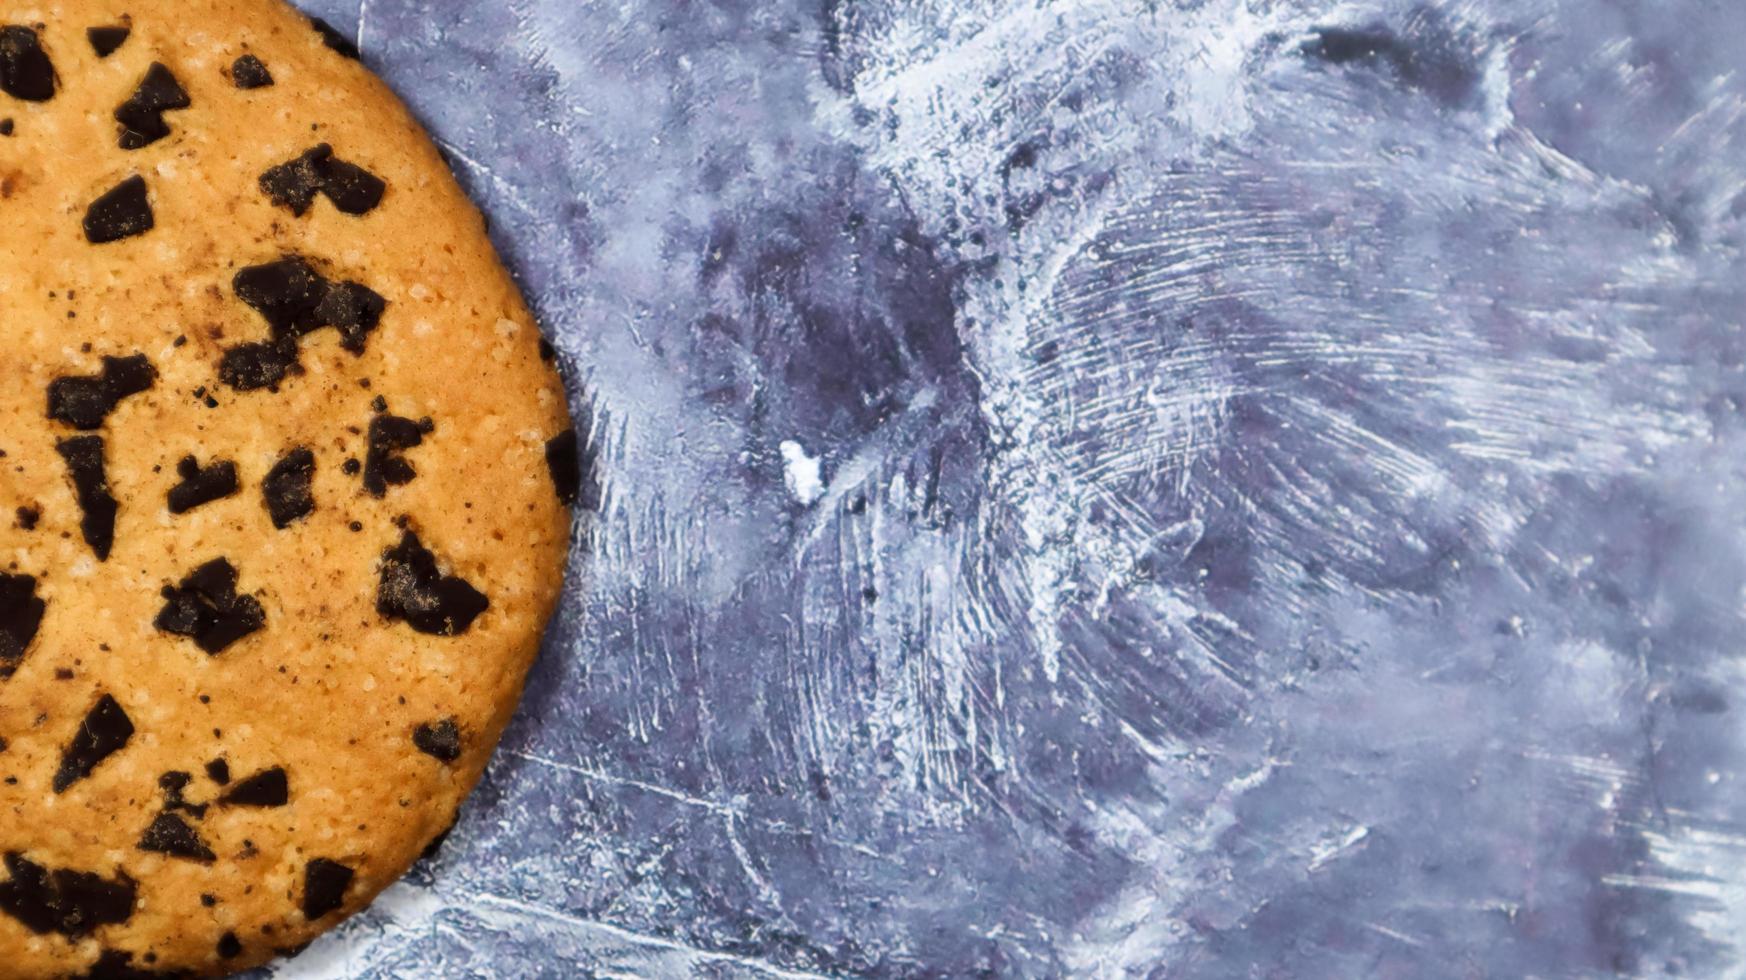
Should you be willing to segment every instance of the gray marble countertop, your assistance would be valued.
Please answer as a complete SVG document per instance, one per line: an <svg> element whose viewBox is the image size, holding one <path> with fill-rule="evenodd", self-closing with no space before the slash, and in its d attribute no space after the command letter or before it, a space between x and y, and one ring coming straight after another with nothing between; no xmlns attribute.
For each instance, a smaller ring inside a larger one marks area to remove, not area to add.
<svg viewBox="0 0 1746 980"><path fill-rule="evenodd" d="M350 924L275 971L282 977L1721 977L1746 975L1746 794L1741 790L1746 621L1746 5L1718 0L1077 0L692 0L310 0L417 109L492 220L494 235L569 364L600 479L564 603L518 719L447 847Z"/></svg>

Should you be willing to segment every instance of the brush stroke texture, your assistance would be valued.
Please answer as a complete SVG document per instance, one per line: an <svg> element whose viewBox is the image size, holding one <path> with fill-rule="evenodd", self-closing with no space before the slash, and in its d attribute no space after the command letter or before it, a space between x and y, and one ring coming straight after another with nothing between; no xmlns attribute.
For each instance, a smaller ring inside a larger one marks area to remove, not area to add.
<svg viewBox="0 0 1746 980"><path fill-rule="evenodd" d="M282 977L579 976L1633 977L1746 975L1746 794L1741 793L1746 599L1746 6L1700 2L1293 0L952 0L774 3L311 0L417 108L450 153L568 362L601 472L601 509L582 523L574 580L520 717L446 849L369 911L277 972Z"/></svg>

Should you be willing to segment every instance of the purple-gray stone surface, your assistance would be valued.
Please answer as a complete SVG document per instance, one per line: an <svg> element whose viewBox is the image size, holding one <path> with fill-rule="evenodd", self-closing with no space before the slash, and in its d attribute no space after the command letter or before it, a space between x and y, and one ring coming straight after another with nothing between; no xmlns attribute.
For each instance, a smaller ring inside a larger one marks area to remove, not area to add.
<svg viewBox="0 0 1746 980"><path fill-rule="evenodd" d="M416 108L473 191L569 366L598 475L564 606L513 729L446 847L365 913L276 972L282 977L1720 977L1746 974L1746 440L1746 6L1730 0L1076 0L644 0L310 0Z"/></svg>

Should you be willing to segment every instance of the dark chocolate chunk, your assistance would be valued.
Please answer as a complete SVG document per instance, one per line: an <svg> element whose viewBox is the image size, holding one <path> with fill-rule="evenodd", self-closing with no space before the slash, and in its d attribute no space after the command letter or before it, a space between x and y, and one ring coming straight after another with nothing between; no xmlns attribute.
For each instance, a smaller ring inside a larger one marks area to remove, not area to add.
<svg viewBox="0 0 1746 980"><path fill-rule="evenodd" d="M185 578L178 587L167 586L161 591L166 603L155 620L155 626L162 631L193 638L198 646L210 655L216 655L237 641L263 628L266 619L261 605L253 596L236 594L237 572L227 559L219 558L206 563Z"/></svg>
<svg viewBox="0 0 1746 980"><path fill-rule="evenodd" d="M103 357L101 374L94 376L70 376L53 379L48 388L48 416L82 431L92 431L100 428L108 415L124 398L151 389L157 373L143 353L125 357Z"/></svg>
<svg viewBox="0 0 1746 980"><path fill-rule="evenodd" d="M154 111L165 111L186 108L191 105L191 100L169 69L160 63L153 62L131 100Z"/></svg>
<svg viewBox="0 0 1746 980"><path fill-rule="evenodd" d="M147 186L143 177L134 174L98 198L88 208L82 223L88 242L94 244L104 244L143 234L154 227L154 215L147 196Z"/></svg>
<svg viewBox="0 0 1746 980"><path fill-rule="evenodd" d="M260 59L252 54L245 54L236 59L231 66L231 75L233 83L237 89L249 90L272 86L274 81L268 69Z"/></svg>
<svg viewBox="0 0 1746 980"><path fill-rule="evenodd" d="M313 28L320 34L325 45L345 57L354 60L361 60L361 53L353 40L340 33L322 18L310 16L309 20Z"/></svg>
<svg viewBox="0 0 1746 980"><path fill-rule="evenodd" d="M304 215L312 204L324 181L323 166L332 153L328 144L320 144L291 161L269 168L259 179L259 187L275 205L288 208L297 216Z"/></svg>
<svg viewBox="0 0 1746 980"><path fill-rule="evenodd" d="M221 758L209 761L205 766L205 770L209 779L221 786L229 784L231 777L227 761Z"/></svg>
<svg viewBox="0 0 1746 980"><path fill-rule="evenodd" d="M423 431L419 423L406 418L380 413L372 419L368 432L368 442L362 480L363 488L372 495L379 498L385 496L388 485L399 486L410 482L416 477L416 470L400 455L404 450L420 446L423 440Z"/></svg>
<svg viewBox="0 0 1746 980"><path fill-rule="evenodd" d="M362 167L334 157L328 164L326 178L322 191L340 212L355 216L368 213L379 204L386 190L386 185L382 180Z"/></svg>
<svg viewBox="0 0 1746 980"><path fill-rule="evenodd" d="M289 209L298 217L306 213L318 192L324 194L342 213L361 215L373 210L380 201L386 189L384 182L360 166L334 157L331 146L324 143L313 147L294 159L270 168L260 177L259 186L275 204Z"/></svg>
<svg viewBox="0 0 1746 980"><path fill-rule="evenodd" d="M434 723L419 724L414 730L412 739L416 747L421 751L446 763L453 762L460 757L462 751L460 730L455 719L450 718Z"/></svg>
<svg viewBox="0 0 1746 980"><path fill-rule="evenodd" d="M298 447L290 451L275 464L263 481L262 490L266 508L275 527L282 530L311 513L314 508L312 485L315 463L314 453L306 447Z"/></svg>
<svg viewBox="0 0 1746 980"><path fill-rule="evenodd" d="M308 332L330 326L342 333L341 346L356 355L364 352L366 336L377 327L387 302L379 295L357 282L330 283L303 258L293 255L269 263L245 268L234 277L233 287L238 297L261 314L272 330L273 342L240 345L227 351L220 366L220 378L235 388L250 390L273 385L294 369L298 359L297 339Z"/></svg>
<svg viewBox="0 0 1746 980"><path fill-rule="evenodd" d="M385 300L372 290L353 280L329 286L316 310L316 316L320 323L337 329L342 335L341 346L355 355L364 353L366 336L376 329L386 305Z"/></svg>
<svg viewBox="0 0 1746 980"><path fill-rule="evenodd" d="M205 504L235 494L240 488L235 464L227 460L218 460L202 468L193 455L184 457L176 466L182 482L171 489L168 495L168 509L175 514L182 514Z"/></svg>
<svg viewBox="0 0 1746 980"><path fill-rule="evenodd" d="M218 940L216 950L219 957L223 959L231 959L240 955L243 950L242 944L234 932L226 932Z"/></svg>
<svg viewBox="0 0 1746 980"><path fill-rule="evenodd" d="M341 907L345 893L354 877L354 871L345 865L325 858L315 858L306 865L302 910L306 919L313 921Z"/></svg>
<svg viewBox="0 0 1746 980"><path fill-rule="evenodd" d="M132 915L136 894L136 883L122 872L112 881L92 872L46 868L27 859L19 852L8 852L3 860L11 879L0 883L0 912L10 916L37 934L57 932L69 938L81 938L102 925L125 923Z"/></svg>
<svg viewBox="0 0 1746 980"><path fill-rule="evenodd" d="M257 311L269 323L275 339L306 332L317 327L315 312L326 292L328 283L308 262L299 256L291 255L275 261L242 269L233 279L233 288L238 298Z"/></svg>
<svg viewBox="0 0 1746 980"><path fill-rule="evenodd" d="M134 731L134 726L124 710L111 695L104 694L91 709L63 752L60 766L53 779L53 790L57 795L89 775L103 760L126 745Z"/></svg>
<svg viewBox="0 0 1746 980"><path fill-rule="evenodd" d="M159 786L164 791L166 799L164 807L165 811L184 811L198 818L203 819L208 808L208 804L194 804L187 801L184 795L187 786L191 784L193 778L188 772L172 771L160 775Z"/></svg>
<svg viewBox="0 0 1746 980"><path fill-rule="evenodd" d="M87 38L92 48L99 58L106 58L121 46L129 38L131 31L130 27L124 25L91 27L87 29Z"/></svg>
<svg viewBox="0 0 1746 980"><path fill-rule="evenodd" d="M179 980L192 976L184 971L162 971L132 966L133 954L125 951L104 949L89 971L74 980ZM147 962L152 962L153 956L148 953Z"/></svg>
<svg viewBox="0 0 1746 980"><path fill-rule="evenodd" d="M203 862L212 862L216 856L199 835L183 818L172 812L166 811L160 813L143 834L137 845L138 849Z"/></svg>
<svg viewBox="0 0 1746 980"><path fill-rule="evenodd" d="M582 453L577 431L572 428L552 438L545 446L545 459L559 500L567 506L574 506L585 496L594 506L587 509L596 509L598 505L599 489L593 473L594 452ZM583 493L585 479L591 492ZM588 465L586 473L583 466L585 456Z"/></svg>
<svg viewBox="0 0 1746 980"><path fill-rule="evenodd" d="M142 148L168 135L170 130L163 118L164 111L187 108L191 104L191 100L169 69L161 63L154 62L133 95L114 111L114 117L122 126L119 144L123 149L132 150Z"/></svg>
<svg viewBox="0 0 1746 980"><path fill-rule="evenodd" d="M11 137L15 130L15 124L12 118L9 117L5 118L0 118L0 136Z"/></svg>
<svg viewBox="0 0 1746 980"><path fill-rule="evenodd" d="M224 351L219 368L220 380L231 387L244 392L274 386L297 366L298 353L295 338L287 337L279 341L242 344Z"/></svg>
<svg viewBox="0 0 1746 980"><path fill-rule="evenodd" d="M33 531L37 526L41 516L40 511L33 507L18 507L15 513L16 523L21 530L28 531Z"/></svg>
<svg viewBox="0 0 1746 980"><path fill-rule="evenodd" d="M104 439L99 436L87 435L66 439L57 443L57 451L66 463L82 513L81 524L82 536L100 562L106 561L112 548L118 504L110 492L106 476Z"/></svg>
<svg viewBox="0 0 1746 980"><path fill-rule="evenodd" d="M256 773L241 781L220 797L219 804L229 806L246 806L266 808L284 806L288 801L288 779L285 770L279 766Z"/></svg>
<svg viewBox="0 0 1746 980"><path fill-rule="evenodd" d="M400 543L383 554L377 601L378 612L387 618L404 620L418 632L446 636L464 634L475 619L489 607L488 598L458 576L445 576L440 573L434 555L422 546L416 534L406 530Z"/></svg>
<svg viewBox="0 0 1746 980"><path fill-rule="evenodd" d="M46 609L46 602L36 595L37 580L32 576L0 573L0 678L10 677L16 670L37 634Z"/></svg>
<svg viewBox="0 0 1746 980"><path fill-rule="evenodd" d="M29 27L8 25L0 27L0 90L20 100L42 102L52 98L55 92L56 76L52 64L42 48L36 31Z"/></svg>

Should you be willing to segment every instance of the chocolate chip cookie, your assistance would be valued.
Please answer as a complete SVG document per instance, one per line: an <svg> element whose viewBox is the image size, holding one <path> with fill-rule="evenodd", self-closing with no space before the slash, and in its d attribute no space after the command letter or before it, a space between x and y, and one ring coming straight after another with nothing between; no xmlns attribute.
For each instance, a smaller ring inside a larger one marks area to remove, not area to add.
<svg viewBox="0 0 1746 980"><path fill-rule="evenodd" d="M549 349L438 150L342 35L274 0L59 0L47 5L0 0L0 815L0 976L179 976L229 973L295 950L371 900L448 829L510 716L560 586L574 502L598 497L591 456L579 445Z"/></svg>

